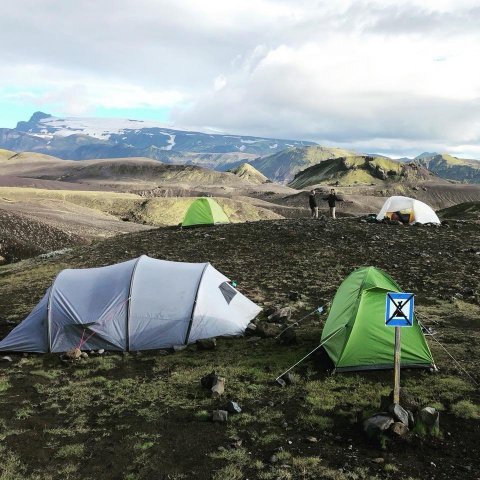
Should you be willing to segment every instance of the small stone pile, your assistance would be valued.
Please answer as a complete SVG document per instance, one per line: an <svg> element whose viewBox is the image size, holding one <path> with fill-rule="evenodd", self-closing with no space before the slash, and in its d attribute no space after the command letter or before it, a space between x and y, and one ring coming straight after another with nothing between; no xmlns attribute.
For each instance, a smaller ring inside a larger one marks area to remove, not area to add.
<svg viewBox="0 0 480 480"><path fill-rule="evenodd" d="M363 428L367 436L372 440L382 441L381 438L386 435L393 437L403 437L416 427L418 431L429 435L436 435L439 430L439 413L434 407L426 407L418 410L416 415L410 410L403 408L400 404L390 403L384 411L374 414L363 422ZM382 408L386 405L385 399L391 397L382 397Z"/></svg>
<svg viewBox="0 0 480 480"><path fill-rule="evenodd" d="M225 387L225 378L220 376L213 370L211 373L202 377L200 381L202 386L203 387L211 390L212 398L217 399L223 395ZM211 420L214 422L222 423L227 422L229 414L238 414L242 412L241 406L235 401L229 400L225 405L223 409L216 409L212 411Z"/></svg>

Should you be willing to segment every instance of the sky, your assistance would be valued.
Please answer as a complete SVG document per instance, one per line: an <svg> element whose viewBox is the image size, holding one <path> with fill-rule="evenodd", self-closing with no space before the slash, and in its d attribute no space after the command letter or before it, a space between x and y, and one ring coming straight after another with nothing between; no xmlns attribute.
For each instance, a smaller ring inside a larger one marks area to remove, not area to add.
<svg viewBox="0 0 480 480"><path fill-rule="evenodd" d="M159 120L172 126L215 129L220 132L316 141L320 144L394 156L412 156L425 151L447 152L466 158L480 158L480 3L476 0L86 0L18 0L2 2L2 28L0 34L0 127L14 127L19 120L27 120L37 109L58 116L93 116Z"/></svg>

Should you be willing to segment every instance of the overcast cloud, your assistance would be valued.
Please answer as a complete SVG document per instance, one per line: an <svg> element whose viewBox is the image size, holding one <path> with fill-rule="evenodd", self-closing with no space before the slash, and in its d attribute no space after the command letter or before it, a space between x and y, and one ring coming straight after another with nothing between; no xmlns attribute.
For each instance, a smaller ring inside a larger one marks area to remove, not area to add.
<svg viewBox="0 0 480 480"><path fill-rule="evenodd" d="M338 0L316 1L290 0L170 0L76 0L18 0L2 2L2 19L0 59L0 118L15 123L19 111L42 109L58 115L113 115L117 112L168 120L172 125L215 129L225 132L313 140L320 143L394 155L415 154L425 150L447 151L466 157L480 157L480 8L477 0Z"/></svg>

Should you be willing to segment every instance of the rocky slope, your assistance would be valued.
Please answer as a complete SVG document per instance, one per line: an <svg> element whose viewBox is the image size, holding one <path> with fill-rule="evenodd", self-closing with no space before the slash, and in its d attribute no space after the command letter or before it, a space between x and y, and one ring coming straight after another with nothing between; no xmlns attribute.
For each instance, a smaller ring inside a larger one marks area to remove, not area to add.
<svg viewBox="0 0 480 480"><path fill-rule="evenodd" d="M295 174L302 170L326 160L343 156L355 155L356 153L334 147L309 146L301 147L289 148L283 151L254 160L251 164L263 174L273 181L281 183L286 183L294 178Z"/></svg>
<svg viewBox="0 0 480 480"><path fill-rule="evenodd" d="M48 224L41 222L29 217L8 211L0 208L0 264L15 262L21 259L27 258L41 254L85 243L85 240L78 236L67 232Z"/></svg>
<svg viewBox="0 0 480 480"><path fill-rule="evenodd" d="M325 160L319 163L299 172L289 184L292 188L301 189L320 184L353 185L357 184L362 185L381 184L385 182L396 183L417 182L431 179L433 175L424 168L412 163L405 164L383 157L356 155Z"/></svg>
<svg viewBox="0 0 480 480"><path fill-rule="evenodd" d="M260 172L254 167L250 164L246 163L242 163L241 165L231 171L238 177L251 183L257 184L261 184L265 183L269 181L267 177Z"/></svg>
<svg viewBox="0 0 480 480"><path fill-rule="evenodd" d="M461 159L448 154L425 153L414 158L415 162L434 173L443 178L454 180L466 183L480 183L480 161Z"/></svg>

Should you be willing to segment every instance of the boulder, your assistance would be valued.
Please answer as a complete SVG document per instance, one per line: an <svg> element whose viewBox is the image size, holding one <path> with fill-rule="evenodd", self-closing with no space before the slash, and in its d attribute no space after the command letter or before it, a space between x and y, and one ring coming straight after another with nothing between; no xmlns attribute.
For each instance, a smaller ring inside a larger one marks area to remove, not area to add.
<svg viewBox="0 0 480 480"><path fill-rule="evenodd" d="M413 413L409 410L407 410L408 418L408 425L409 429L413 429L415 425L415 419Z"/></svg>
<svg viewBox="0 0 480 480"><path fill-rule="evenodd" d="M276 336L280 333L280 328L278 325L266 323L262 323L257 326L257 333L260 335L264 338L272 338Z"/></svg>
<svg viewBox="0 0 480 480"><path fill-rule="evenodd" d="M276 383L283 388L283 387L287 387L285 386L287 385L285 380L282 379L284 378L278 378L277 380L276 378Z"/></svg>
<svg viewBox="0 0 480 480"><path fill-rule="evenodd" d="M407 434L409 430L407 426L402 422L394 422L392 426L391 424L390 430L394 435L399 436L403 436Z"/></svg>
<svg viewBox="0 0 480 480"><path fill-rule="evenodd" d="M389 408L389 413L391 413L393 417L397 422L403 423L407 428L409 424L408 413L405 409L398 404L391 404Z"/></svg>
<svg viewBox="0 0 480 480"><path fill-rule="evenodd" d="M212 394L212 397L217 397L223 395L225 387L225 378L223 377L217 377L217 379L216 383L212 386L211 390Z"/></svg>
<svg viewBox="0 0 480 480"><path fill-rule="evenodd" d="M217 383L218 377L215 371L212 371L211 373L202 377L200 381L202 386L205 388L210 389Z"/></svg>
<svg viewBox="0 0 480 480"><path fill-rule="evenodd" d="M282 332L279 338L279 342L284 345L293 345L297 343L297 339L296 332L291 328Z"/></svg>
<svg viewBox="0 0 480 480"><path fill-rule="evenodd" d="M80 358L82 353L80 349L81 348L74 348L70 350L66 352L65 351L64 358L65 358L69 360L75 360Z"/></svg>
<svg viewBox="0 0 480 480"><path fill-rule="evenodd" d="M281 377L285 382L287 385L291 385L295 383L295 379L294 375L290 372L288 372Z"/></svg>
<svg viewBox="0 0 480 480"><path fill-rule="evenodd" d="M241 413L242 411L242 410L240 406L237 402L231 401L229 401L226 406L225 408L228 412L233 414L236 413Z"/></svg>
<svg viewBox="0 0 480 480"><path fill-rule="evenodd" d="M196 345L198 350L214 350L216 347L216 338L209 338L205 339L200 339L196 341Z"/></svg>
<svg viewBox="0 0 480 480"><path fill-rule="evenodd" d="M228 419L228 411L224 410L214 410L212 413L212 421L215 422L223 423L227 421Z"/></svg>
<svg viewBox="0 0 480 480"><path fill-rule="evenodd" d="M290 307L282 307L284 308L279 308L277 309L271 314L267 317L268 321L273 323L280 322L286 322L290 320L292 314L291 309Z"/></svg>
<svg viewBox="0 0 480 480"><path fill-rule="evenodd" d="M426 426L430 433L434 431L439 429L439 411L432 407L425 407L420 411L419 415L419 419L422 424Z"/></svg>
<svg viewBox="0 0 480 480"><path fill-rule="evenodd" d="M363 426L365 432L369 438L378 438L389 429L391 425L393 425L394 421L389 415L381 413L373 416L364 421Z"/></svg>
<svg viewBox="0 0 480 480"><path fill-rule="evenodd" d="M103 349L99 349L97 352L98 355L103 355L105 352L105 350Z"/></svg>
<svg viewBox="0 0 480 480"><path fill-rule="evenodd" d="M81 353L80 357L86 359L89 357L88 353L86 352L81 352Z"/></svg>
<svg viewBox="0 0 480 480"><path fill-rule="evenodd" d="M288 296L289 300L294 301L298 301L300 297L300 293L296 291L290 291Z"/></svg>
<svg viewBox="0 0 480 480"><path fill-rule="evenodd" d="M252 335L256 333L257 328L256 324L255 324L251 322L251 323L248 324L245 330L245 334L248 335Z"/></svg>
<svg viewBox="0 0 480 480"><path fill-rule="evenodd" d="M11 357L9 356L4 356L0 358L0 362L11 362L13 361Z"/></svg>

